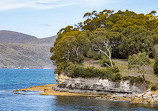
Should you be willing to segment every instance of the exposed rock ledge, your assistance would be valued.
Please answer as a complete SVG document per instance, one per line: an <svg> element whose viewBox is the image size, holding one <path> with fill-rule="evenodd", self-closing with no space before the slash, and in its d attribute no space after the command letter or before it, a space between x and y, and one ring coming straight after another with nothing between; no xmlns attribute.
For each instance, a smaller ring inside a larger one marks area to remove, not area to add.
<svg viewBox="0 0 158 111"><path fill-rule="evenodd" d="M58 75L56 75L56 79L57 83L58 86L53 89L58 90L68 90L68 89L73 91L73 89L76 93L76 90L81 91L92 92L105 93L109 92L114 93L140 93L144 92L143 88L141 86L131 85L129 81L128 80L124 81L116 82L109 81L108 79L90 78L72 78L62 74Z"/></svg>
<svg viewBox="0 0 158 111"><path fill-rule="evenodd" d="M88 79L88 81L82 81L87 79L80 78L76 78L80 84L80 82L83 82L82 85L87 84L91 85L92 84L97 84L98 82L104 86L111 87L112 85L113 87L112 88L108 90L106 89L99 91L101 90L96 90L97 88L93 90L85 90L89 88L86 87L86 88L82 86L78 87L78 89L72 87L69 87L70 84L74 84L77 82L74 82L74 78L70 78L66 76L62 75L58 76L58 74L56 77L58 85L59 85L58 87L56 84L51 84L39 86L36 86L24 89L15 90L14 93L17 94L21 94L20 90L21 91L42 91L41 95L47 95L66 96L83 96L90 97L92 96L98 98L96 99L100 99L108 101L128 101L132 103L136 103L151 104L158 104L158 91L152 92L134 93L131 94L131 91L143 91L136 89L139 87L135 86L130 86L129 82L128 81L120 83L116 82L112 82L108 81L109 84L106 85L105 82L99 82L99 79L95 78L96 79ZM67 85L65 88L59 87L60 85L63 86L64 86L66 80ZM122 87L122 89L116 90L112 89L114 87L114 88L116 87L118 88ZM107 91L111 92L115 91L116 93L108 93ZM123 89L123 85L124 87L129 89ZM115 85L118 84L116 85L118 86L113 86L115 84ZM123 93L120 93L121 91ZM85 89L83 90L80 89ZM119 93L117 93L118 91ZM71 81L68 81L69 80ZM94 80L96 81L93 81ZM133 90L134 89L136 90Z"/></svg>
<svg viewBox="0 0 158 111"><path fill-rule="evenodd" d="M104 94L106 93L102 94L92 92L94 93L92 94L93 93L88 94L87 91L85 94L84 91L82 91L78 92L80 90L68 90L70 89L65 90L65 88L61 88L61 91L56 91L51 89L57 86L54 84L47 84L49 85L35 86L29 88L16 90L13 92L16 94L24 94L20 92L23 91L42 91L41 95L48 95L65 96L80 96L93 97L97 97L95 98L100 99L108 101L128 101L132 103L136 103L151 104L158 104L158 92L147 92L140 94L128 94L114 93L110 93ZM78 91L77 92L76 94L74 91Z"/></svg>
<svg viewBox="0 0 158 111"><path fill-rule="evenodd" d="M103 80L98 78L87 78L89 79L83 78L72 78L62 74L60 75L56 75L57 86L53 87L53 90L57 91L75 93L80 93L91 95L100 95L95 98L102 99L104 99L108 101L129 101L132 103L153 104L158 104L158 92L145 92L141 86L131 85L129 81L127 80L128 81L113 82L106 79Z"/></svg>

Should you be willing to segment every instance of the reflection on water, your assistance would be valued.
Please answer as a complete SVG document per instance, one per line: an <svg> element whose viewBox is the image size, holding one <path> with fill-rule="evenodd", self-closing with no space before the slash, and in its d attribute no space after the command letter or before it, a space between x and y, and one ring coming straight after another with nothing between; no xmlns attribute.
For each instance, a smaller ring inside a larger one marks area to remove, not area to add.
<svg viewBox="0 0 158 111"><path fill-rule="evenodd" d="M155 111L153 110L157 111L158 110L158 106L141 105L140 104L138 105L133 105L128 102L110 102L103 100L98 100L94 98L78 97L69 97L57 96L56 100L56 104L55 104L56 106L61 107L66 110L70 109L73 110L91 111L93 110L102 111L123 111L121 110L128 111Z"/></svg>

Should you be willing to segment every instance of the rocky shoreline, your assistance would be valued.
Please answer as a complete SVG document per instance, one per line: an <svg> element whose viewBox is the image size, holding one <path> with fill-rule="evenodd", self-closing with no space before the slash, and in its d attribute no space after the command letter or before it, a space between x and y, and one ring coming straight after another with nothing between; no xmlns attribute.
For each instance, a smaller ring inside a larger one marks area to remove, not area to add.
<svg viewBox="0 0 158 111"><path fill-rule="evenodd" d="M90 78L72 78L67 76L63 74L58 75L58 73L56 76L57 86L53 87L53 90L63 92L79 93L96 96L97 99L102 99L108 101L130 101L128 102L133 103L152 104L158 104L158 92L153 92L144 90L143 86L135 84L131 84L130 81L127 80L118 82L109 81L108 79Z"/></svg>
<svg viewBox="0 0 158 111"><path fill-rule="evenodd" d="M136 104L134 103L147 104L158 105L158 91L153 92L149 91L144 93L139 94L137 93L131 93L133 94L129 93L130 94L126 93L114 93L106 92L102 93L104 92L91 91L81 90L77 90L65 88L59 88L57 85L53 84L47 84L49 85L36 86L24 89L15 90L14 93L16 94L20 94L20 91L41 91L43 92L39 94L42 95L48 95L65 96L79 96L92 97L96 97L94 98L108 101L127 101L131 103L132 103Z"/></svg>
<svg viewBox="0 0 158 111"><path fill-rule="evenodd" d="M61 88L57 86L55 86L54 85L53 90L63 92L77 93L89 95L89 96L91 95L96 96L96 99L100 99L108 101L129 101L130 103L134 103L149 104L157 104L158 106L158 93L157 91L153 92L150 91L142 93L123 93L107 92L93 91L85 90L71 89L65 88Z"/></svg>
<svg viewBox="0 0 158 111"><path fill-rule="evenodd" d="M109 94L98 97L96 98L99 99L103 99L107 101L130 101L128 102L133 103L136 104L134 103L147 104L153 104L158 105L158 94L154 94L158 92L144 92L146 93L138 94L116 94L118 93L113 94Z"/></svg>
<svg viewBox="0 0 158 111"><path fill-rule="evenodd" d="M22 94L21 91L23 92L24 90L24 92L29 91L40 91L40 93L42 90L42 93L39 94L42 95L48 95L63 96L88 96L86 94L74 93L66 92L56 91L52 89L54 87L58 85L54 84L48 84L46 85L39 86L35 86L28 88L21 89L15 90L12 92L15 94Z"/></svg>

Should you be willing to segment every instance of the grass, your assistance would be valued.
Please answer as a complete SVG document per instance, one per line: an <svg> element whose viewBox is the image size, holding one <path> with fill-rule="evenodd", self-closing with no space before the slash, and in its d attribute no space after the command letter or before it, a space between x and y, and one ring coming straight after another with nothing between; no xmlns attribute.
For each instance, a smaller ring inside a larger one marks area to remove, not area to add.
<svg viewBox="0 0 158 111"><path fill-rule="evenodd" d="M127 59L113 59L114 63L115 61L115 66L117 66L119 68L120 72L121 75L124 76L135 76L133 77L141 76L136 69L129 70L128 67L128 63ZM146 80L151 81L149 82L156 83L157 85L158 81L158 78L154 73L153 69L154 61L153 59L149 60L151 61L151 64L150 65L146 67L146 72L145 76ZM98 68L104 69L107 67L102 67L99 60L94 60L87 58L86 58L83 63L84 66L87 67L92 66Z"/></svg>
<svg viewBox="0 0 158 111"><path fill-rule="evenodd" d="M115 61L115 66L117 66L119 68L120 72L121 75L124 76L133 76L135 77L140 76L142 75L138 73L137 69L133 69L129 70L128 67L128 60L126 59L113 59L114 63ZM153 68L154 64L154 59L150 59L150 63L151 61L150 65L145 68L146 72L145 76L146 80L147 80L153 83L158 84L158 76L155 75L154 72ZM83 63L84 66L87 67L92 66L98 68L104 69L107 67L102 67L99 60L95 60L88 58L86 58ZM153 47L155 48L155 52L157 52L158 54L158 44L157 44Z"/></svg>
<svg viewBox="0 0 158 111"><path fill-rule="evenodd" d="M141 76L140 72L139 74L137 70L138 69L134 69L130 70L128 68L128 61L126 60L118 59L114 59L116 60L112 60L114 61L116 66L119 68L120 72L122 75L123 76L135 76L136 77L140 75ZM153 67L154 63L154 60L153 59L149 60L151 61L151 64L145 68L146 72L145 76L146 80L147 80L154 83L158 83L158 78L154 73Z"/></svg>
<svg viewBox="0 0 158 111"><path fill-rule="evenodd" d="M84 67L92 67L104 69L107 68L102 66L101 65L99 60L94 60L89 58L85 58L83 64Z"/></svg>

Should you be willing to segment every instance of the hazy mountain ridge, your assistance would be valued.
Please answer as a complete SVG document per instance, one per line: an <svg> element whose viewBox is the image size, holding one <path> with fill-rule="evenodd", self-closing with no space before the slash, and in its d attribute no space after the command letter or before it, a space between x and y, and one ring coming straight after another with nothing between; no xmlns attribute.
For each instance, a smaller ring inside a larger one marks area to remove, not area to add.
<svg viewBox="0 0 158 111"><path fill-rule="evenodd" d="M50 48L53 44L56 39L57 36L54 36L46 38L39 39L33 36L28 35L16 32L8 31L0 31L0 67L15 68L53 68L52 62L50 60L51 53L49 52Z"/></svg>
<svg viewBox="0 0 158 111"><path fill-rule="evenodd" d="M53 43L56 39L57 36L55 36L44 38L39 39L39 38L29 35L17 32L4 30L1 30L0 33L0 43L32 43L30 44L35 43L41 43L39 44L43 43L41 44L48 43Z"/></svg>

